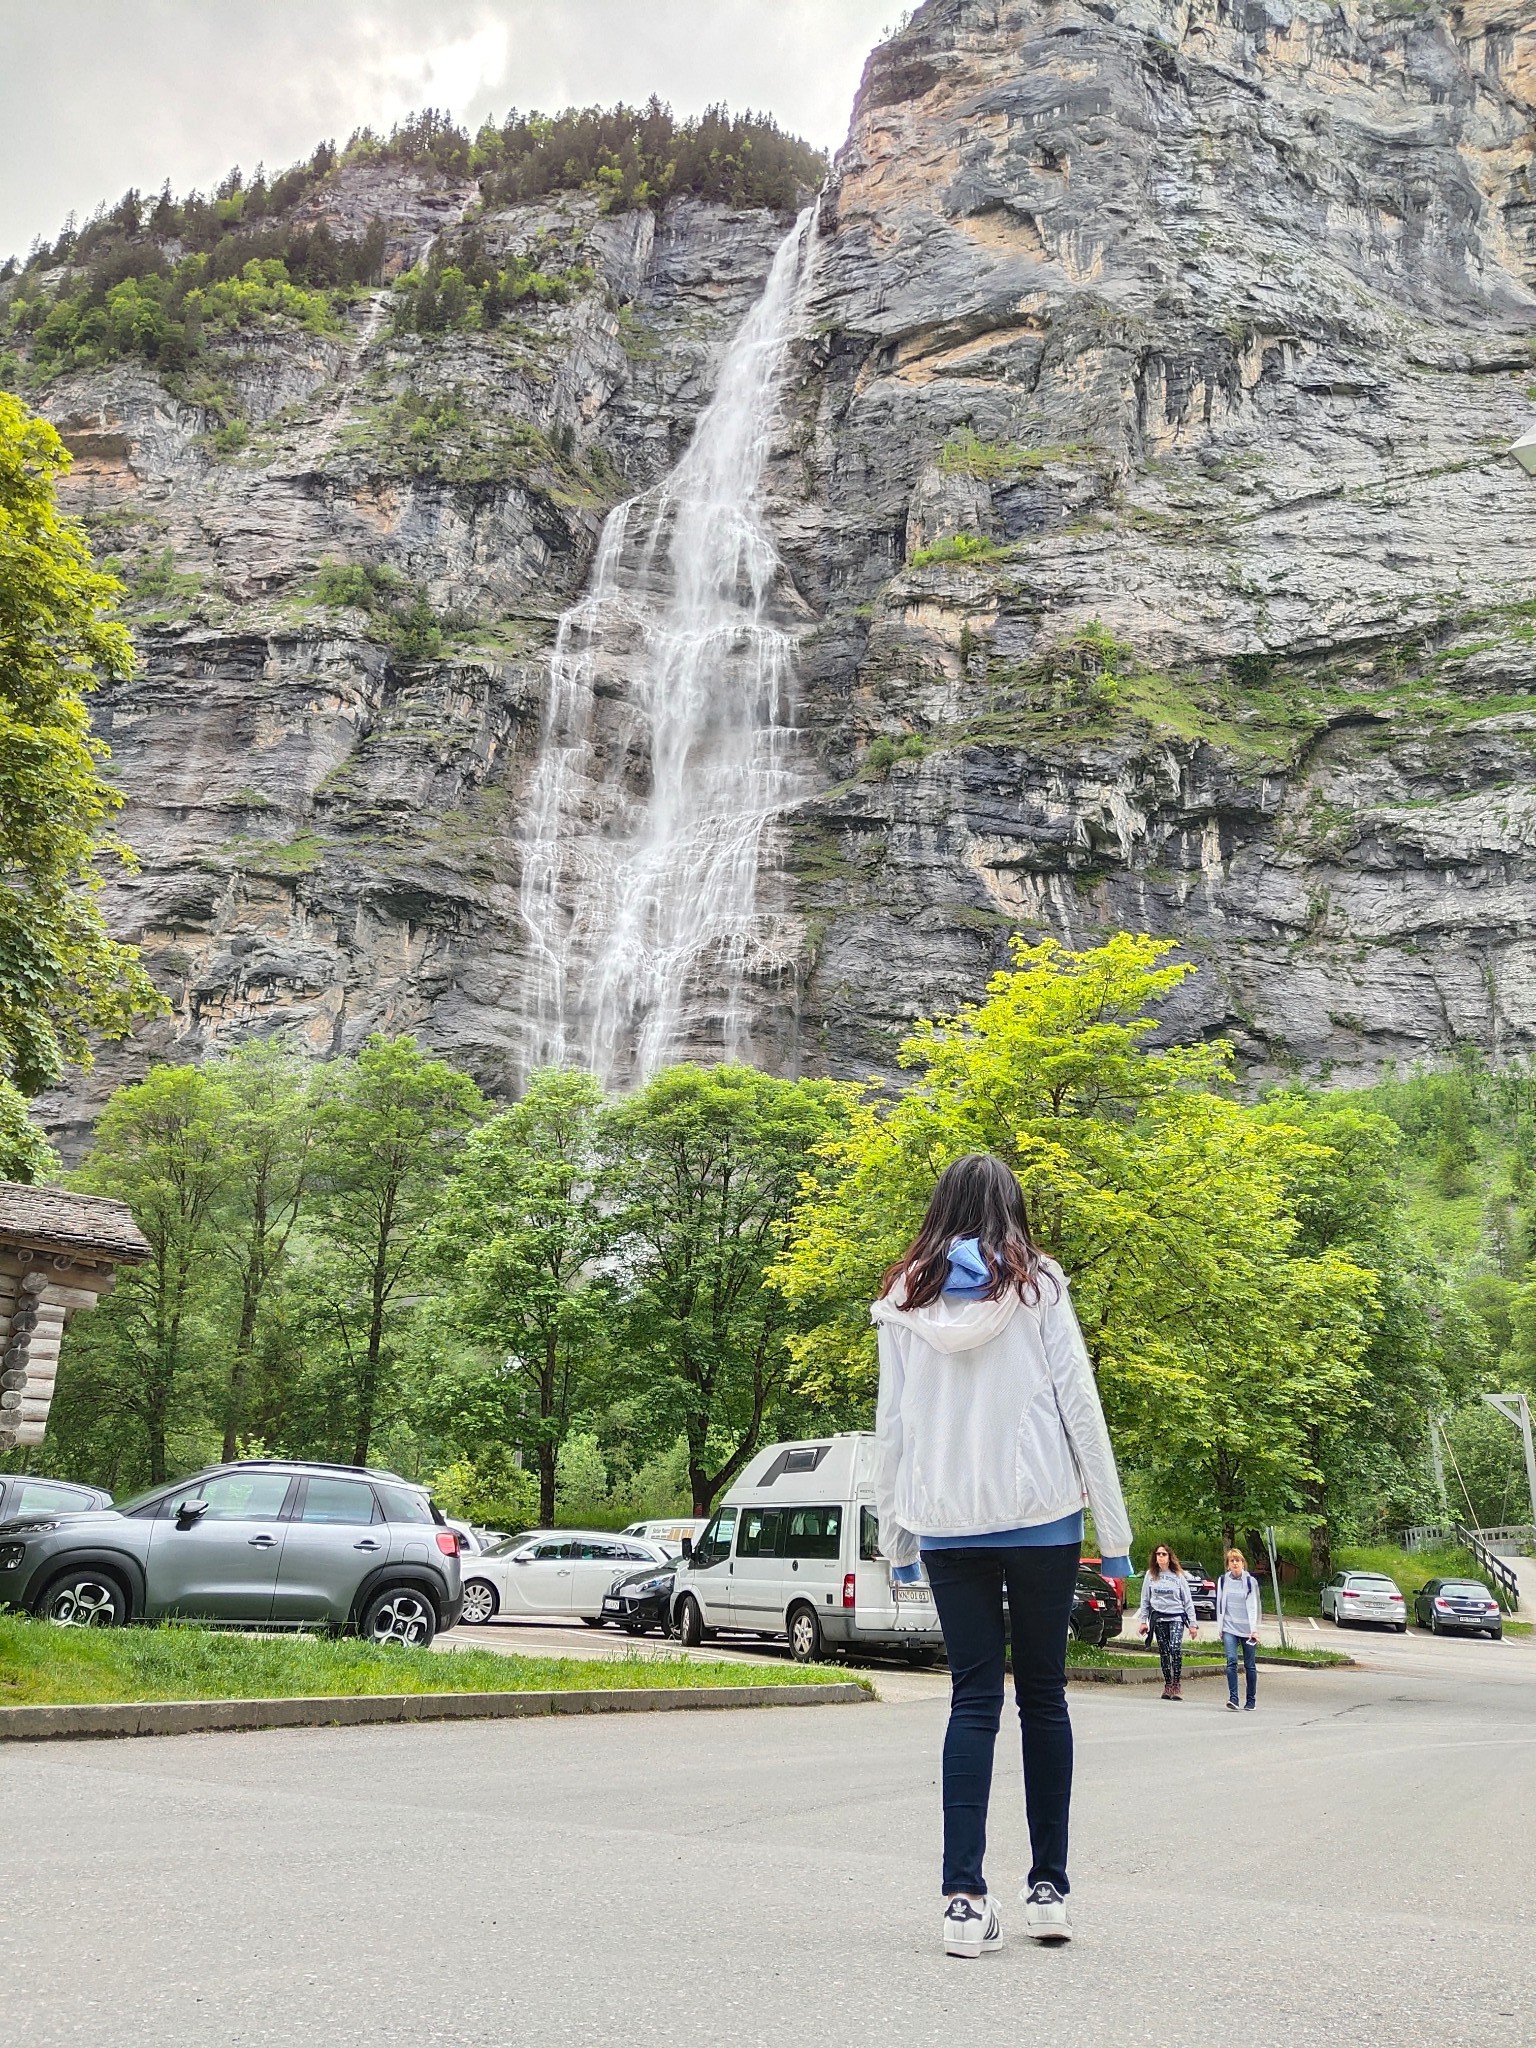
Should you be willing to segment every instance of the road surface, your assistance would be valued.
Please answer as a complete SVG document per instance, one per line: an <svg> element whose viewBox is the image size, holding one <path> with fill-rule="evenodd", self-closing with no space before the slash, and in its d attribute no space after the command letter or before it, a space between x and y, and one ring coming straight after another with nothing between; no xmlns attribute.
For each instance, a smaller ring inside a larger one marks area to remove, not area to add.
<svg viewBox="0 0 1536 2048"><path fill-rule="evenodd" d="M1360 1637L1373 1668L1312 1674L1262 1669L1260 1713L1229 1716L1209 1681L1175 1707L1148 1688L1073 1689L1080 1752L1073 1863L1078 1941L1061 1953L1026 1946L1014 1895L1027 1859L1014 1758L1000 1771L989 1869L1009 1937L1001 1954L962 1964L937 1952L938 1758L945 1686L935 1674L894 1672L882 1706L320 1730L10 1747L0 1752L7 1863L5 2014L17 2042L121 2048L455 2044L455 2048L923 2048L1024 2039L1075 2048L1529 2048L1536 1994L1536 1648Z"/></svg>

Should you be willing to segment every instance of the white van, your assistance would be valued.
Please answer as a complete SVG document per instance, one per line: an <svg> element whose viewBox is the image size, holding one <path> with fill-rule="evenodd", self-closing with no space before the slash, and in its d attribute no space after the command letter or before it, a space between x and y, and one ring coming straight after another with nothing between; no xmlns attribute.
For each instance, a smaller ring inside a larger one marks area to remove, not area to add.
<svg viewBox="0 0 1536 2048"><path fill-rule="evenodd" d="M621 1533L627 1537L637 1537L662 1544L671 1551L680 1553L685 1541L692 1543L705 1526L704 1518L677 1517L636 1521L626 1526Z"/></svg>
<svg viewBox="0 0 1536 2048"><path fill-rule="evenodd" d="M755 1454L742 1481L732 1488L675 1572L672 1621L684 1644L695 1644L720 1631L786 1637L797 1661L814 1662L832 1647L898 1648L924 1660L943 1647L938 1619L927 1583L896 1587L879 1549L874 1500L875 1437L865 1431L814 1441L774 1445Z"/></svg>

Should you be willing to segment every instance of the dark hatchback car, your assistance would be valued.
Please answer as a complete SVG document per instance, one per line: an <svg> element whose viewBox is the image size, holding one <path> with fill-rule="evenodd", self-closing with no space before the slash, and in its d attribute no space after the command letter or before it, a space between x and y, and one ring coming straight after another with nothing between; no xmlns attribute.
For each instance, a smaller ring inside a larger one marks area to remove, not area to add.
<svg viewBox="0 0 1536 2048"><path fill-rule="evenodd" d="M1070 1622L1071 1631L1078 1640L1097 1647L1122 1633L1123 1607L1114 1583L1100 1573L1087 1567L1080 1567L1077 1578L1076 1591Z"/></svg>
<svg viewBox="0 0 1536 2048"><path fill-rule="evenodd" d="M638 1636L654 1629L665 1635L670 1634L675 1565L650 1563L618 1575L602 1601L601 1620L615 1622L628 1633Z"/></svg>
<svg viewBox="0 0 1536 2048"><path fill-rule="evenodd" d="M1484 1585L1477 1581L1436 1578L1426 1583L1413 1598L1416 1624L1434 1633L1486 1633L1495 1639L1502 1638L1502 1614L1495 1599Z"/></svg>
<svg viewBox="0 0 1536 2048"><path fill-rule="evenodd" d="M1201 1563L1185 1563L1183 1568L1188 1579L1195 1613L1198 1619L1215 1619L1217 1584Z"/></svg>
<svg viewBox="0 0 1536 2048"><path fill-rule="evenodd" d="M458 1618L462 1598L457 1535L443 1524L425 1489L392 1474L364 1468L280 1461L240 1461L153 1489L117 1506L82 1513L58 1510L13 1518L0 1527L0 1603L64 1625L107 1627L142 1619L186 1618L251 1627L351 1627L370 1640L424 1646Z"/></svg>

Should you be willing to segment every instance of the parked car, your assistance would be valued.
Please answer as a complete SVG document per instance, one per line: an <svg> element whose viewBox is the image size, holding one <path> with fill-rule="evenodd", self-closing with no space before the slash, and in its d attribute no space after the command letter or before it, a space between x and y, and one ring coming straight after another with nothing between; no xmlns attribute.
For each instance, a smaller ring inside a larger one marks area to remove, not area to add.
<svg viewBox="0 0 1536 2048"><path fill-rule="evenodd" d="M1418 1625L1436 1634L1455 1632L1486 1633L1496 1640L1503 1638L1502 1614L1495 1598L1480 1581L1435 1578L1426 1583L1414 1596L1415 1619Z"/></svg>
<svg viewBox="0 0 1536 2048"><path fill-rule="evenodd" d="M112 1506L112 1496L109 1491L79 1484L23 1475L0 1476L0 1523L17 1515L33 1515L57 1512L87 1512Z"/></svg>
<svg viewBox="0 0 1536 2048"><path fill-rule="evenodd" d="M672 1556L660 1543L610 1532L547 1530L524 1532L467 1561L461 1619L468 1624L486 1624L500 1612L517 1616L578 1617L593 1627L604 1625L603 1602L620 1567L670 1565Z"/></svg>
<svg viewBox="0 0 1536 2048"><path fill-rule="evenodd" d="M1194 1608L1197 1618L1215 1620L1217 1583L1202 1564L1185 1562L1183 1568L1189 1583Z"/></svg>
<svg viewBox="0 0 1536 2048"><path fill-rule="evenodd" d="M132 1620L181 1617L266 1628L346 1626L374 1641L424 1646L458 1618L461 1584L457 1535L443 1524L425 1489L388 1472L353 1466L260 1460L217 1466L106 1509L44 1513L11 1520L0 1532L0 1601L62 1625L117 1626Z"/></svg>
<svg viewBox="0 0 1536 2048"><path fill-rule="evenodd" d="M943 1645L936 1612L927 1582L896 1586L881 1551L874 1502L875 1439L871 1432L850 1432L817 1441L776 1444L756 1454L746 1477L733 1487L674 1572L673 1626L688 1646L724 1631L787 1639L797 1661L815 1661L831 1646L904 1649L917 1661L933 1656Z"/></svg>
<svg viewBox="0 0 1536 2048"><path fill-rule="evenodd" d="M690 1547L705 1526L705 1518L682 1517L645 1520L632 1523L622 1532L625 1536L637 1537L662 1543L673 1555L680 1555L685 1547Z"/></svg>
<svg viewBox="0 0 1536 2048"><path fill-rule="evenodd" d="M1392 1627L1398 1632L1407 1632L1405 1596L1387 1575L1357 1571L1336 1573L1322 1588L1320 1599L1321 1612L1338 1626L1377 1623Z"/></svg>
<svg viewBox="0 0 1536 2048"><path fill-rule="evenodd" d="M614 1579L602 1603L603 1619L617 1623L627 1633L638 1636L657 1628L663 1635L670 1634L676 1559L669 1558L665 1564L645 1565L627 1570Z"/></svg>
<svg viewBox="0 0 1536 2048"><path fill-rule="evenodd" d="M1091 1568L1080 1566L1077 1577L1075 1598L1070 1620L1071 1631L1080 1641L1099 1646L1119 1635L1123 1624L1123 1604L1116 1592L1114 1582Z"/></svg>
<svg viewBox="0 0 1536 2048"><path fill-rule="evenodd" d="M1111 1576L1109 1580L1123 1609L1126 1603L1128 1582L1126 1578ZM1101 1572L1102 1559L1099 1555L1080 1556L1080 1565Z"/></svg>

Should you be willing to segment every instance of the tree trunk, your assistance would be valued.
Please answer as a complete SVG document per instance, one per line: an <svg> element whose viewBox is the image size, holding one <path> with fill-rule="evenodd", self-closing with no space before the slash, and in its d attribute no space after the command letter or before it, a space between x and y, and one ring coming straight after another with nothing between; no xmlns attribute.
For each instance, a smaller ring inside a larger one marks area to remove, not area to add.
<svg viewBox="0 0 1536 2048"><path fill-rule="evenodd" d="M541 1527L548 1528L555 1526L556 1504L557 1446L546 1440L541 1440L538 1450L539 1492L539 1521Z"/></svg>
<svg viewBox="0 0 1536 2048"><path fill-rule="evenodd" d="M1311 1530L1311 1567L1315 1585L1321 1586L1332 1576L1331 1537L1330 1527L1326 1519L1314 1524Z"/></svg>
<svg viewBox="0 0 1536 2048"><path fill-rule="evenodd" d="M236 1459L240 1429L244 1420L246 1388L258 1306L257 1294L248 1277L242 1291L241 1317L234 1350L227 1393L222 1452L222 1460L227 1463Z"/></svg>
<svg viewBox="0 0 1536 2048"><path fill-rule="evenodd" d="M359 1387L353 1463L364 1467L368 1460L378 1392L382 1346L382 1325L385 1285L382 1255L375 1268L368 1346Z"/></svg>

